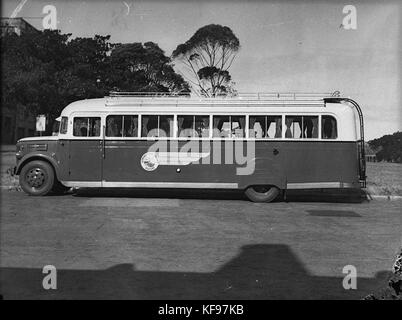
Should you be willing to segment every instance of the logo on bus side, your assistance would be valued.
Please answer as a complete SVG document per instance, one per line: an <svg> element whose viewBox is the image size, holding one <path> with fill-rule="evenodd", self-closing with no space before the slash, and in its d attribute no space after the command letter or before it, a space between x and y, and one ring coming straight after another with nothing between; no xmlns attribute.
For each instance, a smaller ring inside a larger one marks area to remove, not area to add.
<svg viewBox="0 0 402 320"><path fill-rule="evenodd" d="M154 152L146 152L141 158L141 165L145 171L154 171L159 165L158 160Z"/></svg>
<svg viewBox="0 0 402 320"><path fill-rule="evenodd" d="M146 152L141 158L141 166L147 171L152 171L156 169L160 165L188 165L198 161L202 158L206 158L211 154L208 152L204 152L198 153L200 152Z"/></svg>

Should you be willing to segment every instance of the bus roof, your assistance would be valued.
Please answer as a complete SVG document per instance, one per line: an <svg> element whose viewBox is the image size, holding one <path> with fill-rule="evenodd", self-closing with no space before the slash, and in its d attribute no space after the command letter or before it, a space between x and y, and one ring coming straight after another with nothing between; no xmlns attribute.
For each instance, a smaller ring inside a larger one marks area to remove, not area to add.
<svg viewBox="0 0 402 320"><path fill-rule="evenodd" d="M118 97L111 96L103 98L81 100L72 103L63 109L61 116L68 116L73 113L78 112L95 112L99 113L124 112L146 112L177 113L181 112L204 113L217 113L221 112L225 113L280 112L327 112L340 113L350 107L342 108L343 103L326 103L325 98L306 99L302 100L296 99L257 99L235 98L211 98L177 97Z"/></svg>

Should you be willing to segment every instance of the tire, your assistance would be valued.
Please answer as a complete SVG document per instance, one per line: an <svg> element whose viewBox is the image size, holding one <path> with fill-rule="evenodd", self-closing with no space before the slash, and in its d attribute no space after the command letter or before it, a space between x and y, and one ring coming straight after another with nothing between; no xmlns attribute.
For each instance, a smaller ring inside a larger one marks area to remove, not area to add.
<svg viewBox="0 0 402 320"><path fill-rule="evenodd" d="M253 202L271 202L276 199L280 192L280 191L277 187L273 186L270 186L258 185L256 186L252 186L248 187L245 191L245 196L246 194L247 198Z"/></svg>
<svg viewBox="0 0 402 320"><path fill-rule="evenodd" d="M39 160L36 160L26 163L21 170L19 177L20 187L28 194L34 196L41 196L46 195L51 192L54 186L55 182L55 175L53 167L48 163L44 161Z"/></svg>

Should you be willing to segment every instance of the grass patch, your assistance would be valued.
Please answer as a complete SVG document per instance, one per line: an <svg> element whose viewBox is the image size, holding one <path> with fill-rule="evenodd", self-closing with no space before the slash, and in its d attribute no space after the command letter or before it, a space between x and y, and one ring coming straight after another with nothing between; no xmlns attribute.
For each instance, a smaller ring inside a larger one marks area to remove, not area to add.
<svg viewBox="0 0 402 320"><path fill-rule="evenodd" d="M16 176L12 175L12 169L16 164L15 156L15 152L1 152L1 156L0 177L0 185L10 187L10 189L17 188L19 188L19 185L18 176Z"/></svg>
<svg viewBox="0 0 402 320"><path fill-rule="evenodd" d="M402 196L402 164L396 163L392 163L381 162L377 163L367 163L367 190L370 194L377 195L397 195Z"/></svg>

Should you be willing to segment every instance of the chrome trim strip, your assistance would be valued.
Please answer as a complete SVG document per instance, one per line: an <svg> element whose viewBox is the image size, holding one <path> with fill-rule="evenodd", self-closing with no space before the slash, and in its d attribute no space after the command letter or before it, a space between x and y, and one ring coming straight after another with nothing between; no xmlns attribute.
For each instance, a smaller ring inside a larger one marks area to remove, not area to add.
<svg viewBox="0 0 402 320"><path fill-rule="evenodd" d="M355 186L351 183L335 182L310 182L308 183L287 183L287 189L308 189L327 188L352 188Z"/></svg>
<svg viewBox="0 0 402 320"><path fill-rule="evenodd" d="M100 182L86 181L61 181L62 184L68 187L78 187L89 188L94 187L101 188L99 187L110 188L184 188L225 189L238 189L238 183L208 183L186 182L122 182L104 181Z"/></svg>
<svg viewBox="0 0 402 320"><path fill-rule="evenodd" d="M102 181L102 186L110 188L116 187L123 188L195 188L216 189L234 189L238 188L238 183L208 183L186 182L120 182Z"/></svg>
<svg viewBox="0 0 402 320"><path fill-rule="evenodd" d="M100 181L61 181L62 184L68 187L86 187L90 188L95 187L93 188L98 188L102 187L102 182Z"/></svg>

